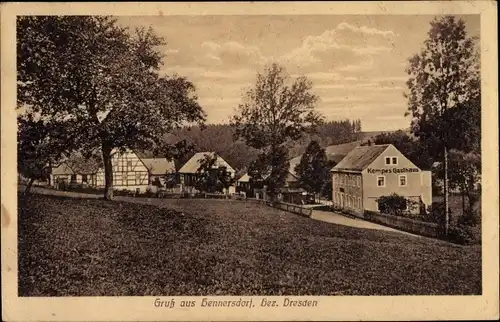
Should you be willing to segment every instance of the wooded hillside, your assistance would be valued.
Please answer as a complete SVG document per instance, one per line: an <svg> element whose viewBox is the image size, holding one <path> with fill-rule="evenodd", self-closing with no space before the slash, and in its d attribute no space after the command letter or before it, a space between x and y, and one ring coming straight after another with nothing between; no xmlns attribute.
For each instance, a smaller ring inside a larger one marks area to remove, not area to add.
<svg viewBox="0 0 500 322"><path fill-rule="evenodd" d="M235 130L230 125L222 124L208 125L203 129L197 126L182 128L166 138L171 143L181 140L185 140L190 144L192 144L194 149L190 155L186 156L187 159L196 152L212 151L216 152L220 155L232 166L236 169L241 169L247 167L249 163L257 157L259 151L248 146L243 142L234 140ZM297 141L288 143L287 146L290 158L301 155L305 150L310 141L315 140L319 142L322 147L349 142L364 138L365 136L361 129L361 122L358 120L355 121L345 120L343 121L332 121L326 122L319 126L314 134L307 134Z"/></svg>

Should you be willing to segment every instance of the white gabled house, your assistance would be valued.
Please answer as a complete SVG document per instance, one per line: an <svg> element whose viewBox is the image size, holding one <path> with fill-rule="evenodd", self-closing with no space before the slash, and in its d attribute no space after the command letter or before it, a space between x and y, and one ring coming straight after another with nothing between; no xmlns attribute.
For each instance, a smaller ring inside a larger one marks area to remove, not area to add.
<svg viewBox="0 0 500 322"><path fill-rule="evenodd" d="M208 156L217 158L213 166L214 169L224 166L230 174L233 179L235 175L235 170L221 157L217 153L213 152L198 152L193 155L178 171L179 177L180 190L188 192L195 192L195 187L194 189L196 174L202 163L204 159ZM231 194L235 192L235 187L231 186L227 192Z"/></svg>

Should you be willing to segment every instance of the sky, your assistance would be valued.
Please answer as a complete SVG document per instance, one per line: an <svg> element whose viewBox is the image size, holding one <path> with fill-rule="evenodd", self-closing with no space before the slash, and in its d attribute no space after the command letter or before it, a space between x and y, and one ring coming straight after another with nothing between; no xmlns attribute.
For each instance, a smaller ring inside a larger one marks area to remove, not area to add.
<svg viewBox="0 0 500 322"><path fill-rule="evenodd" d="M320 99L315 108L328 120L361 119L363 131L385 131L408 128L410 120L404 117L407 107L404 95L407 77L406 70L408 58L420 51L434 16L418 15L385 16L381 15L364 16L360 15L320 15L204 16L193 16L136 16L118 17L118 23L132 29L136 27L152 27L156 34L164 38L167 44L159 48L165 55L161 72L167 75L177 74L188 78L195 85L199 103L207 114L207 123L227 123L241 101L242 95L255 84L256 75L274 62L284 66L291 77L305 76L313 83L312 90ZM466 23L468 35L479 36L479 16L460 16Z"/></svg>

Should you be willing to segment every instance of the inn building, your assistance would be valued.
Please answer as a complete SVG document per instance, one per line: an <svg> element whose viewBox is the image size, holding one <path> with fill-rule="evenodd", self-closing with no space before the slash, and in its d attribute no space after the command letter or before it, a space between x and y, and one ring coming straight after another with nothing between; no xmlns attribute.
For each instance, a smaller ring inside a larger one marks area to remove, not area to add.
<svg viewBox="0 0 500 322"><path fill-rule="evenodd" d="M391 144L381 145L358 146L351 150L332 170L332 197L334 207L356 214L362 214L366 210L378 212L379 208L377 199L383 196L388 196L395 193L426 207L432 204L431 172L422 170L416 166L395 147ZM418 207L413 211L418 212Z"/></svg>

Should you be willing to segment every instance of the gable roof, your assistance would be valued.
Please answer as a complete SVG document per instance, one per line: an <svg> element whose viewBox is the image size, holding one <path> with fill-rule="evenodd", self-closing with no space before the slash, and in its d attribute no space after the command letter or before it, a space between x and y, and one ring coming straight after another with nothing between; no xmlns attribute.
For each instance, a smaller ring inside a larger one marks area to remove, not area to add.
<svg viewBox="0 0 500 322"><path fill-rule="evenodd" d="M327 156L328 160L331 160L336 157L337 160L340 157L339 161L345 156L353 149L356 147L361 145L362 141L352 141L354 142L342 143L344 144L333 145L325 147L325 153Z"/></svg>
<svg viewBox="0 0 500 322"><path fill-rule="evenodd" d="M385 145L380 145L360 146L356 147L349 152L333 169L346 170L363 171L367 167L379 156L386 150L389 144L383 144Z"/></svg>
<svg viewBox="0 0 500 322"><path fill-rule="evenodd" d="M56 167L53 167L51 170L51 174L54 175L70 175L75 174L75 173L71 167L65 162Z"/></svg>
<svg viewBox="0 0 500 322"><path fill-rule="evenodd" d="M142 161L152 176L153 175L164 175L168 172L169 173L175 172L176 170L175 164L174 160L170 161L165 158L141 158Z"/></svg>
<svg viewBox="0 0 500 322"><path fill-rule="evenodd" d="M68 165L75 173L80 174L93 174L97 172L101 166L100 162L92 158L88 159L82 157L79 159L68 160Z"/></svg>
<svg viewBox="0 0 500 322"><path fill-rule="evenodd" d="M185 173L192 174L196 173L199 167L200 167L200 163L207 155L210 156L216 156L217 158L216 164L219 165L224 164L227 168L227 170L233 173L235 172L233 168L221 157L214 152L199 152L197 153L196 153L181 167L178 172L181 173Z"/></svg>
<svg viewBox="0 0 500 322"><path fill-rule="evenodd" d="M248 174L249 173L245 173L244 175L240 177L237 181L240 182L249 182L250 180L250 178Z"/></svg>
<svg viewBox="0 0 500 322"><path fill-rule="evenodd" d="M324 148L326 156L328 161L332 161L336 164L340 162L352 149L360 145L362 141L355 141L351 142L335 145L328 146ZM302 155L289 160L290 165L289 172L296 177L298 177L296 173L295 168L301 161Z"/></svg>

